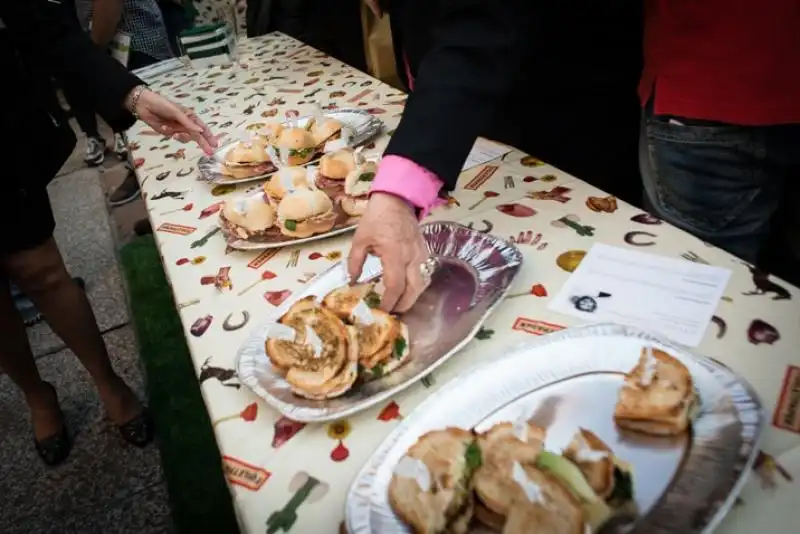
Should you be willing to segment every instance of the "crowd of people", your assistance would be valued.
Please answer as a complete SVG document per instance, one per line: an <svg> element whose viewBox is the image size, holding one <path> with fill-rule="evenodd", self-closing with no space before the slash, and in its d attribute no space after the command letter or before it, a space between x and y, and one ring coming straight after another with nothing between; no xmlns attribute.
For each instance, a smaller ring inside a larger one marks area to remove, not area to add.
<svg viewBox="0 0 800 534"><path fill-rule="evenodd" d="M402 121L392 137L375 178L368 209L355 234L347 264L355 280L368 252L381 257L386 288L382 306L399 312L409 309L424 289L428 254L417 221L456 185L461 166L478 135L515 146L760 267L800 283L800 216L793 203L800 199L800 7L795 0L758 3L751 0L600 0L592 2L513 0L364 0L378 17L389 12L398 70L410 94ZM104 51L120 31L131 38L127 68L138 68L179 54L176 35L191 22L184 0L8 0L0 4L0 67L20 84L2 87L7 101L19 102L2 119L20 133L4 148L11 162L11 207L0 214L0 224L26 219L29 226L0 238L0 274L28 297L91 373L110 416L128 442L144 446L153 436L147 412L113 370L84 291L67 273L52 235L54 224L45 187L74 148L75 138L56 99L52 79L60 86L87 141L86 163L98 166L106 155L106 142L98 135L98 113L115 131L114 152L127 159L124 131L138 118L163 133L212 151L215 141L208 129L189 111L155 94ZM362 69L364 64L359 1L251 0L246 4L249 36L282 30ZM47 464L60 463L69 452L70 441L53 388L39 377L12 292L0 283L0 324L5 342L0 354L0 367L23 391L31 411L37 451ZM140 194L131 169L126 180L109 198L115 206ZM22 139L46 137L52 148L44 158Z"/></svg>

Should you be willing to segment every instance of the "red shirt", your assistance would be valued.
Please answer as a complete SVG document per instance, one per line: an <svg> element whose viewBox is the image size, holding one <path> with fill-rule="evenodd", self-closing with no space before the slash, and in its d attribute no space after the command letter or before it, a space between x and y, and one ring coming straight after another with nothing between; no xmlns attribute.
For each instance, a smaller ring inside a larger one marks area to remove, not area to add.
<svg viewBox="0 0 800 534"><path fill-rule="evenodd" d="M655 94L655 113L744 125L768 125L800 123L800 0L646 0L644 53L645 65L639 91L643 106Z"/></svg>

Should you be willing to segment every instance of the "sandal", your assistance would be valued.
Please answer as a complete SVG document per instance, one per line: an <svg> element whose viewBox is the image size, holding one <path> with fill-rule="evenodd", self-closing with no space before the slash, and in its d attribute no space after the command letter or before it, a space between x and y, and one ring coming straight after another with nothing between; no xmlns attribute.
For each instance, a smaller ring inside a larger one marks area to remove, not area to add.
<svg viewBox="0 0 800 534"><path fill-rule="evenodd" d="M123 439L128 443L139 448L143 448L153 441L155 432L154 424L152 416L147 408L143 407L141 413L126 423L117 426Z"/></svg>
<svg viewBox="0 0 800 534"><path fill-rule="evenodd" d="M55 466L64 462L70 454L72 446L72 441L65 423L63 424L61 430L55 435L40 440L34 439L35 450L44 463L49 466ZM58 398L55 388L49 382L43 382L53 390L53 394ZM63 412L61 415L63 420Z"/></svg>

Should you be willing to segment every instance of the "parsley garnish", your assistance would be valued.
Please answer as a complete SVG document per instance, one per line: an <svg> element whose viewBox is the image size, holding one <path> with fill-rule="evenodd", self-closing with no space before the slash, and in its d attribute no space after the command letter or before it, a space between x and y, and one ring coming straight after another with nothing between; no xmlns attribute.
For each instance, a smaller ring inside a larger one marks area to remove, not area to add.
<svg viewBox="0 0 800 534"><path fill-rule="evenodd" d="M482 452L477 442L473 442L466 448L465 455L465 460L468 467L471 471L477 470L482 464Z"/></svg>
<svg viewBox="0 0 800 534"><path fill-rule="evenodd" d="M380 378L383 376L384 372L384 365L385 364L381 363L370 369L370 371L374 378Z"/></svg>
<svg viewBox="0 0 800 534"><path fill-rule="evenodd" d="M372 172L367 172L363 173L359 176L358 181L362 181L369 182L373 181L374 178L376 173Z"/></svg>
<svg viewBox="0 0 800 534"><path fill-rule="evenodd" d="M372 309L378 308L380 306L381 298L378 293L374 291L370 291L366 296L364 300L367 306Z"/></svg>
<svg viewBox="0 0 800 534"><path fill-rule="evenodd" d="M289 230L290 231L295 231L297 227L297 221L289 219L286 219L284 223L285 228Z"/></svg>
<svg viewBox="0 0 800 534"><path fill-rule="evenodd" d="M396 359L400 359L403 355L407 345L406 339L401 336L395 340L393 350L394 354L393 354Z"/></svg>

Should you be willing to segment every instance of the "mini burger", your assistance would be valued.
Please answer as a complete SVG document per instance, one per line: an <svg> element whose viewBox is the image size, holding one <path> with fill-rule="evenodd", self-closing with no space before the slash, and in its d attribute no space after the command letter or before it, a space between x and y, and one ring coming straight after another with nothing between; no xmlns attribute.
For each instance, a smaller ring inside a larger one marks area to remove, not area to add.
<svg viewBox="0 0 800 534"><path fill-rule="evenodd" d="M314 158L316 151L316 144L314 138L308 131L303 128L286 128L279 135L273 146L280 161L290 166L302 165L310 161Z"/></svg>
<svg viewBox="0 0 800 534"><path fill-rule="evenodd" d="M296 191L300 189L309 189L309 170L304 167L292 166L294 167L285 167L281 169L270 178L263 186L265 196L271 205L276 208L282 199L288 194Z"/></svg>
<svg viewBox="0 0 800 534"><path fill-rule="evenodd" d="M304 238L331 230L336 222L336 217L331 199L320 190L300 189L285 196L278 206L277 210L278 220L278 225L282 234L291 237Z"/></svg>
<svg viewBox="0 0 800 534"><path fill-rule="evenodd" d="M226 234L242 239L266 238L271 235L279 235L275 226L275 210L264 201L262 195L226 201L220 213L220 225Z"/></svg>
<svg viewBox="0 0 800 534"><path fill-rule="evenodd" d="M335 119L329 118L325 118L312 126L311 132L314 138L316 146L323 147L327 142L337 140L342 137L343 126L341 122Z"/></svg>
<svg viewBox="0 0 800 534"><path fill-rule="evenodd" d="M345 180L350 173L355 170L357 166L354 151L350 149L343 149L324 155L319 162L319 168L316 180L316 184L318 188L323 190L330 196L334 198L343 192Z"/></svg>
<svg viewBox="0 0 800 534"><path fill-rule="evenodd" d="M345 196L341 200L341 206L343 211L352 217L360 217L364 212L368 203L370 190L377 171L377 164L373 162L366 162L348 174L345 180L344 189Z"/></svg>
<svg viewBox="0 0 800 534"><path fill-rule="evenodd" d="M225 154L225 166L235 167L250 166L270 161L265 144L258 139L247 140L238 143Z"/></svg>

